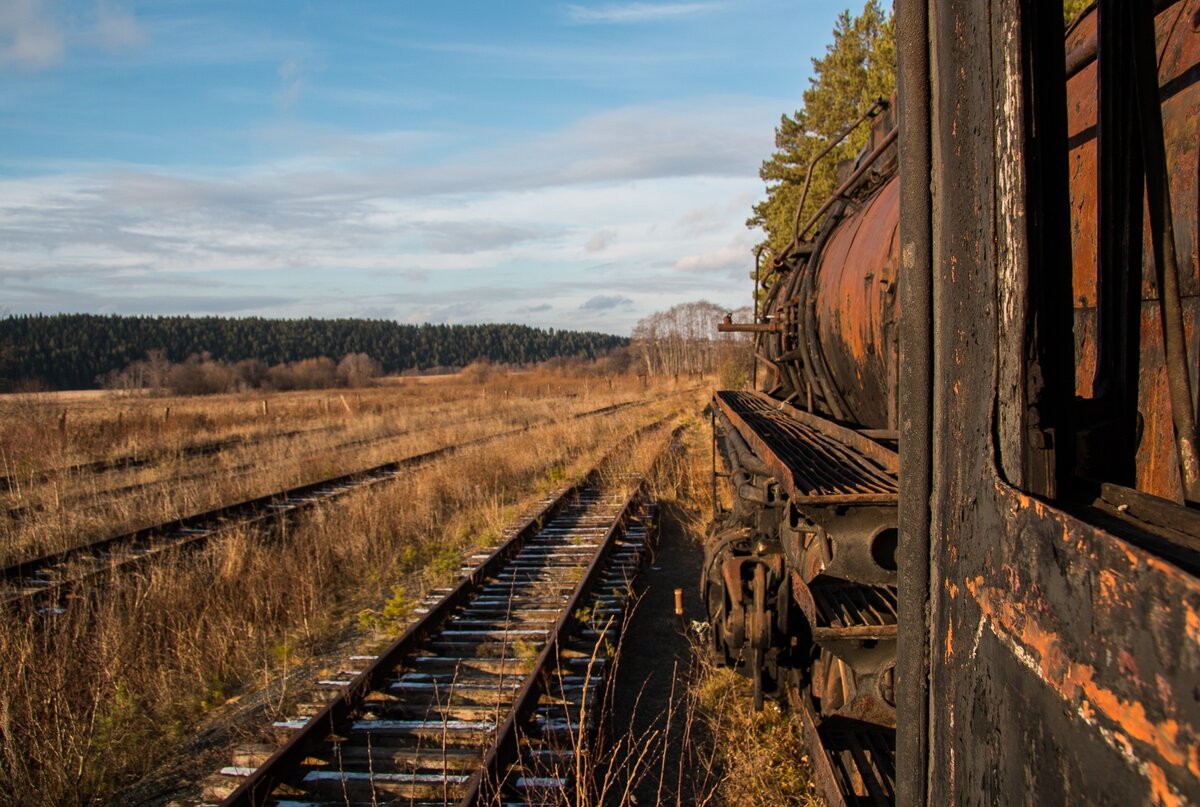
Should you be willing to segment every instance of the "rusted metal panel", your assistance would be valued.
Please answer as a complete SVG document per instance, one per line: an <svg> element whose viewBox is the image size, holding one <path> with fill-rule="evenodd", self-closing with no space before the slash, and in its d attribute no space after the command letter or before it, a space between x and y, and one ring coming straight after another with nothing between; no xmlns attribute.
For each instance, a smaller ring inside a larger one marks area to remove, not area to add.
<svg viewBox="0 0 1200 807"><path fill-rule="evenodd" d="M1197 335L1194 325L1200 290L1200 255L1197 250L1197 204L1200 151L1200 129L1194 124L1200 117L1200 38L1197 34L1200 2L1188 0L1170 5L1156 18L1160 92L1176 246L1180 261L1180 284L1184 307L1186 338L1189 348L1192 390L1200 388L1196 365ZM1090 399L1096 374L1096 320L1098 248L1097 191L1097 64L1092 60L1068 82L1071 203L1071 232L1075 310L1076 394ZM1181 502L1183 498L1175 452L1162 344L1162 331L1157 302L1149 231L1144 236L1140 328L1140 376L1138 408L1145 426L1137 450L1136 486L1144 491ZM1082 49L1090 42L1094 52L1098 17L1094 11L1083 15L1067 38L1067 53Z"/></svg>
<svg viewBox="0 0 1200 807"><path fill-rule="evenodd" d="M850 407L853 421L866 427L883 428L889 426L888 403L890 398L889 367L895 363L897 346L889 338L888 327L896 318L896 272L898 260L899 180L894 178L888 182L841 226L830 239L820 259L816 280L818 334L831 375Z"/></svg>
<svg viewBox="0 0 1200 807"><path fill-rule="evenodd" d="M985 771L978 785L996 795L1038 783L1063 782L1068 798L1106 797L1113 803L1183 804L1200 802L1200 711L1195 689L1200 677L1200 582L1177 567L1014 490L993 477L993 492L966 524L990 540L965 542L956 549L940 583L943 603L936 626L935 679L946 683L947 720L959 737L999 737L1002 741L987 748ZM1044 723L1003 702L1015 688L1031 706L1064 716ZM988 662L1032 681L980 681L979 670L988 655L1006 657ZM979 749L964 747L951 754L950 767L964 772L982 763ZM1096 789L1091 775L1103 771L1117 790L1106 794ZM1029 752L1056 749L1029 765ZM961 796L970 779L951 783ZM1053 736L1038 736L1053 725ZM990 521L997 529L980 531ZM1070 751L1075 744L1088 752Z"/></svg>
<svg viewBox="0 0 1200 807"><path fill-rule="evenodd" d="M1195 126L1200 111L1200 35L1200 1L1186 0L1164 11L1156 18L1160 94L1167 163L1170 170L1173 223L1179 260L1181 294L1186 297L1200 296L1200 267L1197 254L1197 194L1200 163L1200 127ZM1147 280L1146 297L1151 298L1151 289ZM1145 272L1144 277L1153 278L1153 272Z"/></svg>
<svg viewBox="0 0 1200 807"><path fill-rule="evenodd" d="M1145 301L1141 310L1141 371L1139 379L1139 408L1144 414L1142 435L1137 451L1137 489L1178 502L1183 500L1178 464L1175 451L1173 426L1169 417L1170 405L1164 361L1162 330L1157 302ZM1200 297L1184 299L1185 325L1189 340L1189 355L1194 356L1200 355L1200 332L1194 327L1200 312Z"/></svg>
<svg viewBox="0 0 1200 807"><path fill-rule="evenodd" d="M932 464L939 474L931 489L929 645L926 673L930 682L927 804L1068 803L1169 805L1200 802L1200 586L1196 577L1115 536L1015 490L1000 478L995 463L995 399L999 353L1024 349L1024 344L999 340L995 313L1002 277L996 245L996 216L1029 215L1033 205L1014 188L1002 192L990 130L1000 90L989 76L961 68L980 61L1003 62L1020 43L998 21L1029 11L1033 0L991 3L968 0L933 0L930 17L940 85L934 101L933 210L933 423ZM1023 273L1046 270L1026 263Z"/></svg>
<svg viewBox="0 0 1200 807"><path fill-rule="evenodd" d="M1091 310L1093 318L1096 301L1096 269L1098 258L1096 193L1097 189L1097 145L1095 128L1098 115L1097 66L1095 61L1069 79L1067 86L1068 103L1069 179L1072 190L1070 236L1072 249L1073 295L1077 309ZM1094 13L1087 13L1067 36L1066 49L1069 54L1084 42L1091 41L1094 54L1096 30ZM1077 391L1081 394L1090 394L1092 378L1087 376L1077 379Z"/></svg>

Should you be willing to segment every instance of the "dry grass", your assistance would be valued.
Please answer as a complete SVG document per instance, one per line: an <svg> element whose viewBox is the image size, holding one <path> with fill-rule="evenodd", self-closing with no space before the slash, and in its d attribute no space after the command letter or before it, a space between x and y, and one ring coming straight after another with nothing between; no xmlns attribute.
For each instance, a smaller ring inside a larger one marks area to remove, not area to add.
<svg viewBox="0 0 1200 807"><path fill-rule="evenodd" d="M390 483L349 496L308 514L270 543L255 534L235 533L198 552L160 560L135 576L126 576L79 595L82 599L58 617L0 614L0 735L0 801L13 804L95 804L113 800L123 787L169 755L201 717L233 698L279 680L287 671L364 627L388 634L404 619L406 606L452 572L470 547L500 539L502 529L532 497L580 474L618 436L669 411L671 402L578 421L550 420L529 432L464 450ZM544 383L551 400L542 403L560 413L574 400L585 410L603 405L605 396L640 394L640 389L597 390L587 393ZM485 416L509 382L512 418L529 416L540 403L514 394L518 381L501 377L460 397L461 402L490 399ZM447 429L422 438L449 442L464 432ZM232 424L236 419L214 410L213 421ZM442 416L453 421L456 409L448 402ZM462 418L474 411L463 402Z"/></svg>
<svg viewBox="0 0 1200 807"><path fill-rule="evenodd" d="M817 807L821 804L808 768L808 755L799 718L781 710L778 704L769 701L762 712L753 711L749 680L714 662L705 643L695 642L694 668L686 673L686 688L680 708L681 719L687 721L689 741L698 746L690 755L693 767L689 773L696 778L696 799L718 804L793 805ZM711 433L706 419L687 431L687 449L659 480L659 498L674 505L670 509L691 539L702 543L713 511ZM718 489L718 497L728 493Z"/></svg>
<svg viewBox="0 0 1200 807"><path fill-rule="evenodd" d="M362 392L364 405L381 407L370 426L319 409L319 392L277 396L268 407L284 427L344 425L339 436L418 428L425 443L397 438L372 455L370 449L347 452L360 467L524 420L537 425L528 433L470 448L386 485L351 495L308 514L271 543L254 534L234 533L199 552L163 559L140 573L80 594L83 600L58 617L0 614L0 804L84 804L114 803L124 787L175 753L205 718L239 698L277 686L289 670L318 656L355 634L386 643L406 623L425 590L448 581L466 553L499 540L506 526L539 495L581 475L615 438L668 412L679 399L577 422L562 416L655 392L619 380L610 391L604 379L538 379L492 375L480 386L453 380L419 381ZM779 712L753 713L742 679L698 661L694 669L679 671L679 687L656 729L639 734L612 732L580 775L596 784L571 798L574 804L627 804L638 777L659 761L663 738L683 736L687 747L674 778L691 777L695 804L817 804L804 766L806 753L796 724ZM320 440L304 449L271 448L270 429L256 427L250 400L231 398L178 403L180 417L210 418L204 440L245 431L260 441L242 455L216 458L208 485L227 485L204 500L206 479L181 484L164 510L253 493L220 469L258 455L265 467L254 478L269 489L281 479L303 479L306 452L331 454ZM655 492L701 541L711 509L707 423L696 419L686 434L687 449L655 475ZM85 452L83 441L43 454L47 465L119 453L116 440ZM111 531L121 515L59 514L58 536L81 527ZM163 399L115 401L103 397L81 403L124 413L119 422L131 422L133 407L163 407ZM617 482L646 460L644 454L611 474ZM697 413L705 393L687 398L686 410ZM285 716L286 690L275 703L274 716ZM34 438L55 440L53 421ZM659 782L673 777L666 770L655 772ZM423 427L442 420L454 427Z"/></svg>
<svg viewBox="0 0 1200 807"><path fill-rule="evenodd" d="M818 807L821 803L810 776L800 723L771 702L761 714L753 711L748 680L711 663L706 649L696 644L689 663L677 665L670 677L672 690L664 701L645 692L619 693L638 702L630 713L644 713L650 700L659 703L657 714L637 727L614 725L610 710L617 693L612 690L621 662L620 641L605 676L605 691L564 712L563 716L586 725L588 711L600 713L595 738L572 734L568 743L576 764L573 778L580 786L559 793L560 803L581 807L646 804L673 805L794 805ZM682 450L665 459L652 477L653 495L694 540L701 541L711 512L710 453L707 422L685 419ZM612 650L597 643L592 653L592 661L610 656ZM548 770L526 770L525 775L545 776ZM637 608L636 599L628 605L627 615ZM678 753L668 753L668 746L677 747Z"/></svg>
<svg viewBox="0 0 1200 807"><path fill-rule="evenodd" d="M5 504L27 508L20 518L0 518L0 564L64 549L95 539L370 466L456 442L527 426L549 423L610 404L646 396L635 381L621 378L611 386L593 378L570 387L559 374L538 374L556 383L541 383L544 398L517 395L517 383L500 374L474 386L457 379L421 383L402 383L346 395L349 412L335 396L335 406L327 407L328 393L284 393L269 401L267 422L254 412L261 402L222 396L200 399L113 398L89 401L91 409L77 415L75 408L34 407L28 395L0 400L0 422L10 426L7 448L0 446L0 454L12 459L19 445L22 458L6 460L8 467L27 467L32 456L41 457L42 467L61 467L68 455L77 462L104 459L138 442L142 455L161 458L145 468L38 478L27 472L17 476ZM141 428L165 400L175 400L172 417L194 424L186 445L233 439L245 440L211 456L181 458L179 435L173 427L152 435ZM81 448L94 441L75 432L84 422L97 424L92 432L108 435L108 442L85 455ZM64 433L58 427L62 409L73 426ZM518 377L525 386L534 383L533 374Z"/></svg>
<svg viewBox="0 0 1200 807"><path fill-rule="evenodd" d="M701 665L693 684L693 695L697 703L713 755L714 768L721 772L720 781L715 789L720 803L743 804L802 805L806 807L818 807L822 804L808 768L808 752L799 718L787 713L775 702L767 701L762 712L753 711L749 681L726 668L705 663Z"/></svg>

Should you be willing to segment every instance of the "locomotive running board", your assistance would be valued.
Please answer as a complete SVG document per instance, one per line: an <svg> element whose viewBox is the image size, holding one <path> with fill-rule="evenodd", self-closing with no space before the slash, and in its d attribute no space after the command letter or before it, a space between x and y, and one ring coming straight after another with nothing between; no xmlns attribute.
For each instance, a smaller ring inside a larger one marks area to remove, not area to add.
<svg viewBox="0 0 1200 807"><path fill-rule="evenodd" d="M781 403L759 393L730 391L717 391L714 399L722 412L786 488L792 502L813 505L863 504L896 504L898 497L898 455L852 430Z"/></svg>

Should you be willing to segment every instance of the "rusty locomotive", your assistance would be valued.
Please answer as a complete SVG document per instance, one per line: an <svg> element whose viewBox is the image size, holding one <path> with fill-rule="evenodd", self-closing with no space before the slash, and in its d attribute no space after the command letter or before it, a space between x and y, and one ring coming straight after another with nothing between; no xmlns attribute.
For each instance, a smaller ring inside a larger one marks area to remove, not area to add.
<svg viewBox="0 0 1200 807"><path fill-rule="evenodd" d="M752 332L765 377L757 391L717 391L712 402L714 440L730 495L708 541L701 585L715 651L754 679L754 698L784 696L804 720L813 770L830 804L1200 804L1200 474L1195 417L1200 380L1200 181L1200 0L1100 0L1065 27L1061 3L1038 0L897 0L898 103L882 103L863 117L872 133L858 160L841 168L841 186L765 271L753 323L724 323L722 330Z"/></svg>

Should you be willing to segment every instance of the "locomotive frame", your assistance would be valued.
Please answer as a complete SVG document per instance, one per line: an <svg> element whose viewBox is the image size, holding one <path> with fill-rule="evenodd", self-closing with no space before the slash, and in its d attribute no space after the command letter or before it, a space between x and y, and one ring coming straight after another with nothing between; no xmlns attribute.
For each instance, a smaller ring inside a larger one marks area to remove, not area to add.
<svg viewBox="0 0 1200 807"><path fill-rule="evenodd" d="M756 694L775 685L789 694L806 720L815 773L830 803L970 804L979 803L1200 804L1200 524L1195 415L1200 372L1200 250L1196 243L1197 176L1200 0L1101 0L1065 54L1061 3L1032 0L897 0L899 228L897 363L887 386L895 401L873 402L884 428L828 406L840 392L815 375L814 327L775 304L758 323L725 326L774 342L775 396L719 391L714 398L714 437L727 466L734 506L710 541L703 583L717 649L756 678ZM895 592L895 610L870 626L830 623L818 601L847 580L860 600ZM787 362L811 362L809 381L779 388ZM1079 168L1082 143L1094 172L1082 197L1067 175ZM1182 70L1160 78L1166 32ZM1094 81L1084 103L1068 102L1068 81ZM833 372L842 387L864 364ZM778 271L818 271L793 258ZM1149 451L1165 433L1173 455ZM816 455L837 471L822 478ZM1080 251L1091 225L1096 245Z"/></svg>

